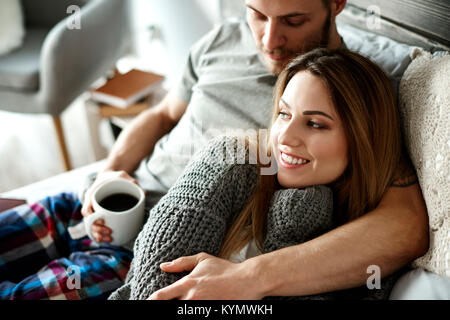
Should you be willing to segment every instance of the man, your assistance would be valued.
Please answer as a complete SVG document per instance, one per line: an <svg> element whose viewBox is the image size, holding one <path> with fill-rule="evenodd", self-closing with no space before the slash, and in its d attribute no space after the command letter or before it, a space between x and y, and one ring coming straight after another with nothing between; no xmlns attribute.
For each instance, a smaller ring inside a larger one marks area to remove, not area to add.
<svg viewBox="0 0 450 320"><path fill-rule="evenodd" d="M184 76L179 86L171 91L160 104L143 113L120 135L109 156L105 167L85 194L82 215L92 214L90 195L101 182L115 176L124 177L142 185L148 192L148 206L154 204L167 190L181 173L193 152L212 136L211 131L223 131L229 128L267 128L270 116L272 91L277 75L293 56L322 45L332 49L344 46L336 28L335 18L345 7L346 0L246 0L248 24L235 24L215 30L193 47ZM428 246L428 234L426 209L413 171L399 169L399 175L376 209L359 218L309 242L252 258L236 264L203 253L189 257L182 257L162 267L167 272L193 271L183 279L153 294L151 299L259 299L265 296L291 296L308 295L363 285L368 278L367 270L370 265L379 265L382 276L388 275L424 253ZM101 220L93 226L93 234L99 243L110 242L114 236Z"/></svg>
<svg viewBox="0 0 450 320"><path fill-rule="evenodd" d="M204 254L177 259L171 264L161 267L168 272L178 272L186 270L193 270L187 277L153 295L153 299L191 298L204 299L225 299L232 298L257 299L267 296L285 295L289 296L306 295L353 287L365 284L368 277L367 268L372 265L379 265L382 276L389 274L426 252L428 244L426 209L413 171L399 168L399 174L377 208L358 219L309 242L250 259L240 264L235 264ZM330 48L338 48L343 44L336 28L335 18L344 8L346 0L301 1L291 0L278 1L264 0L247 0L247 21L262 63L271 74L278 74L293 56L321 45ZM205 104L202 110L198 105L202 103L201 99L215 98L204 84L202 75L213 77L202 69L195 82L196 88L189 99L179 101L171 92L161 105L143 115L121 135L108 160L105 177L118 168L131 173L144 156L150 153L155 143L162 134L167 132L180 120L179 127L189 118L202 117L200 111L207 112ZM271 109L270 102L253 101L254 105L248 108L249 117L260 119L255 113L259 103L264 118L268 119L267 108ZM252 103L244 99L244 94L255 100L260 92L244 92L240 98L243 104ZM242 78L247 74L249 82L254 80L253 66L243 70ZM233 104L221 96L223 107L232 110ZM89 203L85 203L84 209L90 213ZM151 166L151 159L148 170L159 170ZM236 77L235 82L241 84L240 79ZM105 239L97 233L99 240ZM96 231L105 230L99 227Z"/></svg>

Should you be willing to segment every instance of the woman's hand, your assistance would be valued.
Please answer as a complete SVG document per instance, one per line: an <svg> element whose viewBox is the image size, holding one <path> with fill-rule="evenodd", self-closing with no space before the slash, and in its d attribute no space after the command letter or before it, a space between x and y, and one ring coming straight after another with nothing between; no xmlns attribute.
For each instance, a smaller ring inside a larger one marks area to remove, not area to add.
<svg viewBox="0 0 450 320"><path fill-rule="evenodd" d="M92 195L98 187L106 181L115 178L123 178L131 181L136 184L139 183L125 171L105 171L98 174L96 179L90 188L86 191L81 212L84 217L89 215L93 213L92 199ZM95 239L98 243L104 242L108 243L112 241L112 230L105 225L103 219L97 219L92 226L92 232Z"/></svg>
<svg viewBox="0 0 450 320"><path fill-rule="evenodd" d="M173 272L192 271L190 274L170 285L153 293L147 300L169 300L173 299L186 300L231 300L235 299L244 300L254 300L263 298L263 295L259 293L258 279L253 278L256 274L243 263L235 263L204 253L200 253L192 256L181 257L168 263L164 263L160 265L161 269L166 272Z"/></svg>

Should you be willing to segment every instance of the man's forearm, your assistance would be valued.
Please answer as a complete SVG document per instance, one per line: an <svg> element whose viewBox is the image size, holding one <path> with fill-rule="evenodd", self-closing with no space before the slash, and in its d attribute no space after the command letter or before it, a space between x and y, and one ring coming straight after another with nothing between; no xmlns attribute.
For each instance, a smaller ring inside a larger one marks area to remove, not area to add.
<svg viewBox="0 0 450 320"><path fill-rule="evenodd" d="M160 112L159 107L155 107L146 111L138 116L133 122L122 131L114 145L108 157L104 171L114 171L123 170L131 174L138 166L142 159L151 153L157 141L173 127L169 125Z"/></svg>
<svg viewBox="0 0 450 320"><path fill-rule="evenodd" d="M380 267L381 275L383 277L397 270L412 260L424 254L428 247L428 223L426 211L421 194L417 197L420 190L417 184L404 189L390 188L380 205L373 211L357 219L308 242L256 257L246 261L249 268L255 268L258 279L263 286L262 290L264 296L289 296L308 295L338 290L364 285L371 274L367 274L367 269L371 264ZM391 205L408 199L411 206Z"/></svg>

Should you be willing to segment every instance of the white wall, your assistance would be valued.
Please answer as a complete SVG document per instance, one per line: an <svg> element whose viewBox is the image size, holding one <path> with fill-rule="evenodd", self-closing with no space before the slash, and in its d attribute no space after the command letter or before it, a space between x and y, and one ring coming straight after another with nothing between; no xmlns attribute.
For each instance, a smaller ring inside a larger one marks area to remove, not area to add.
<svg viewBox="0 0 450 320"><path fill-rule="evenodd" d="M220 21L219 4L219 0L132 0L132 7L135 35L135 52L143 68L158 72L166 75L170 84L174 83L179 77L184 67L186 58L190 47L194 43L210 30ZM156 26L156 29L150 30L149 26Z"/></svg>

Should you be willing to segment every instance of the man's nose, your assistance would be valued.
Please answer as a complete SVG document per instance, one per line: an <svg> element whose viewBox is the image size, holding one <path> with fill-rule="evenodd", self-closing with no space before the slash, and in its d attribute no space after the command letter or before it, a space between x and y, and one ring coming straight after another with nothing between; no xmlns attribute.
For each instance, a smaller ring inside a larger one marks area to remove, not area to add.
<svg viewBox="0 0 450 320"><path fill-rule="evenodd" d="M273 19L267 21L267 23L265 27L264 34L262 41L264 46L266 50L271 51L280 48L286 44L286 37L282 34L279 23L275 20L271 20Z"/></svg>

